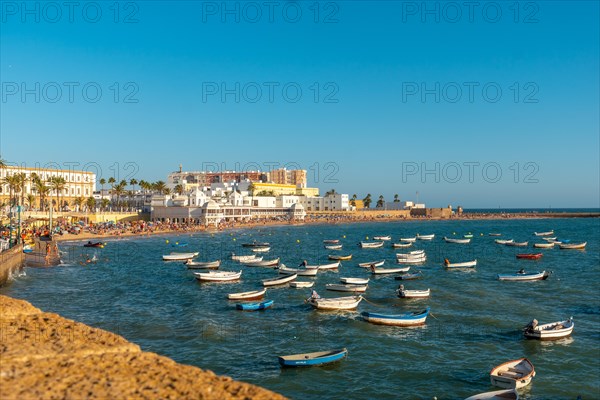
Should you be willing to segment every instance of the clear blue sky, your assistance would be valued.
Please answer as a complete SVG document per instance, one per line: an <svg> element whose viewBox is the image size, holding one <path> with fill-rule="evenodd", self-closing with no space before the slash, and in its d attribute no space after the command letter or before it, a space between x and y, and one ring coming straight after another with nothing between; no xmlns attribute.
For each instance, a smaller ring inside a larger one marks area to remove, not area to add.
<svg viewBox="0 0 600 400"><path fill-rule="evenodd" d="M471 10L463 3L428 2L425 11L421 2L363 1L306 2L273 2L228 2L229 15L219 2L124 1L116 11L113 2L82 2L71 10L65 5L60 10L40 3L2 2L0 69L2 83L0 157L15 163L98 163L105 178L113 175L118 162L119 178L135 176L139 180L162 180L181 163L186 170L243 166L296 165L309 171L309 184L352 194L416 199L433 206L460 205L467 207L599 207L600 98L599 93L599 3L595 1L569 2L554 1L522 2L481 2ZM303 95L294 103L298 87ZM96 103L96 88L103 90ZM129 161L139 167L125 169ZM222 97L222 83L229 92ZM422 176L423 167L433 172Z"/></svg>

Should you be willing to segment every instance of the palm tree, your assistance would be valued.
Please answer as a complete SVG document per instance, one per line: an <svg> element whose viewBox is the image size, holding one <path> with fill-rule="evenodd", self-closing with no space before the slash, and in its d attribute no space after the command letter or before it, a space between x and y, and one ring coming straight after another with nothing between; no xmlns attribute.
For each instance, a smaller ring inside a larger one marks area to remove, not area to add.
<svg viewBox="0 0 600 400"><path fill-rule="evenodd" d="M165 187L162 192L164 193L162 194L169 195L171 193L171 189L167 187Z"/></svg>
<svg viewBox="0 0 600 400"><path fill-rule="evenodd" d="M384 196L382 195L380 195L376 204L376 208L383 208L384 204Z"/></svg>
<svg viewBox="0 0 600 400"><path fill-rule="evenodd" d="M30 210L32 210L34 208L35 204L36 196L31 193L29 193L26 197L29 209Z"/></svg>
<svg viewBox="0 0 600 400"><path fill-rule="evenodd" d="M106 184L106 180L103 178L102 177L99 181L99 182L101 185L101 193L102 195L104 188L103 190L103 186Z"/></svg>
<svg viewBox="0 0 600 400"><path fill-rule="evenodd" d="M179 184L175 186L174 190L178 195L182 195L184 191L183 185Z"/></svg>
<svg viewBox="0 0 600 400"><path fill-rule="evenodd" d="M363 199L363 203L365 207L366 208L370 208L370 204L372 203L371 195L370 193Z"/></svg>
<svg viewBox="0 0 600 400"><path fill-rule="evenodd" d="M396 194L395 193L393 202L396 203L400 202L399 196L400 195Z"/></svg>
<svg viewBox="0 0 600 400"><path fill-rule="evenodd" d="M0 168L3 168L7 166L7 164L6 160L5 160L1 158L0 159Z"/></svg>
<svg viewBox="0 0 600 400"><path fill-rule="evenodd" d="M332 190L327 191L325 195L325 197L331 195L335 195L336 193L335 189L330 189Z"/></svg>
<svg viewBox="0 0 600 400"><path fill-rule="evenodd" d="M15 175L12 175L4 177L0 183L4 185L4 184L8 185L9 191L9 204L14 206L16 203L17 198L16 196L16 192L18 192L20 188L20 179Z"/></svg>
<svg viewBox="0 0 600 400"><path fill-rule="evenodd" d="M113 186L113 189L114 193L117 197L117 202L116 204L118 208L119 206L120 200L120 196L125 192L125 188L127 184L128 183L124 180L123 180L117 184Z"/></svg>
<svg viewBox="0 0 600 400"><path fill-rule="evenodd" d="M93 196L92 198L91 196L87 198L86 203L85 203L89 211L91 211L95 208L96 204L96 201Z"/></svg>
<svg viewBox="0 0 600 400"><path fill-rule="evenodd" d="M65 189L66 181L63 177L58 176L54 176L49 179L50 187L51 189L55 191L57 198L57 204L58 206L57 211L60 211L61 207L60 202L60 192Z"/></svg>
<svg viewBox="0 0 600 400"><path fill-rule="evenodd" d="M72 203L74 207L77 207L77 211L81 211L83 205L85 201L85 200L83 197L79 196L72 200Z"/></svg>
<svg viewBox="0 0 600 400"><path fill-rule="evenodd" d="M108 199L104 198L102 198L101 202L101 206L102 210L106 210L106 209L110 203L110 201Z"/></svg>
<svg viewBox="0 0 600 400"><path fill-rule="evenodd" d="M129 183L130 183L130 184L133 188L134 191L135 189L135 185L139 183L138 182L135 178L132 178Z"/></svg>
<svg viewBox="0 0 600 400"><path fill-rule="evenodd" d="M34 182L34 187L35 191L39 194L40 198L40 206L41 212L45 210L46 201L46 197L47 197L51 189L49 186L48 186L42 181L38 179L38 180Z"/></svg>
<svg viewBox="0 0 600 400"><path fill-rule="evenodd" d="M353 194L352 199L351 197L350 203L352 206L356 206L357 195L355 194Z"/></svg>
<svg viewBox="0 0 600 400"><path fill-rule="evenodd" d="M166 191L167 188L165 182L161 181L158 181L154 183L153 186L154 191L155 191L161 194L168 194ZM170 189L169 192L170 194Z"/></svg>

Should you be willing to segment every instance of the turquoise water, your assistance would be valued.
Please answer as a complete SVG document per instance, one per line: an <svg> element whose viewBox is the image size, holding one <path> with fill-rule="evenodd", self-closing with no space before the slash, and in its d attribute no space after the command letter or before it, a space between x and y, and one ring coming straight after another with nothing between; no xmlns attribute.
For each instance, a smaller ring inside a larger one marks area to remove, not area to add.
<svg viewBox="0 0 600 400"><path fill-rule="evenodd" d="M121 334L146 350L265 387L295 399L398 399L421 398L458 399L491 389L488 372L494 365L520 357L529 357L538 374L522 394L525 399L589 399L600 398L600 219L538 219L534 220L463 221L433 221L273 227L240 231L108 241L104 249L84 249L79 242L63 243L65 266L48 269L30 269L0 293L28 300L40 308ZM392 235L394 240L416 234L437 234L432 242L418 241L410 250L424 248L429 260L415 269L423 270L425 279L403 283L409 289L432 289L429 300L396 299L394 292L399 282L388 276L372 278L365 298L356 312L325 312L313 310L303 302L310 289L269 288L266 298L275 300L274 308L261 312L240 312L226 298L227 293L259 289L261 280L276 275L272 269L243 267L227 258L231 252L248 253L240 244L255 239L273 244L268 258L281 257L284 263L295 268L304 258L311 263L325 263L329 252L323 248L322 239L339 238L344 245L343 253L353 253L354 259L344 262L339 271L318 273L315 288L324 297L338 297L346 294L324 290L325 284L336 283L341 276L365 277L370 275L356 263L386 258L388 267L393 266L394 254L405 249L359 249L355 244L374 235ZM200 251L200 260L224 259L221 270L244 270L240 283L200 284L182 264L161 262L161 255L173 251ZM558 238L589 242L585 251L534 249L545 254L540 261L516 260L515 253L535 250L497 245L487 232L501 232L504 239L539 241L531 233L554 229ZM281 370L275 356L323 350L347 346L350 357L339 363L319 368ZM543 323L564 319L573 315L576 325L573 337L555 343L524 340L519 329L533 318ZM397 312L418 310L430 305L432 313L425 326L414 328L385 327L368 324L359 318L360 311ZM554 272L548 280L528 283L496 281L496 273L513 273L522 267L529 271L550 270ZM478 266L473 272L445 271L441 266L444 257L454 262L478 259ZM470 245L444 243L443 236L460 236L469 232L475 234ZM84 254L97 254L99 263L84 267L79 264ZM166 240L189 242L189 246L175 250Z"/></svg>

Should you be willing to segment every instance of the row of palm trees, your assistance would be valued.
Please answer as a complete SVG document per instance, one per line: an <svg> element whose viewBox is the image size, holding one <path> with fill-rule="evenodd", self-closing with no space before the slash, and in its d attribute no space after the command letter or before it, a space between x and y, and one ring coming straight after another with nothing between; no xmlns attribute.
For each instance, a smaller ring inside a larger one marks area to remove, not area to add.
<svg viewBox="0 0 600 400"><path fill-rule="evenodd" d="M362 200L363 204L365 208L369 208L372 203L372 196L369 192ZM385 205L384 195L380 195L378 198L376 205L376 208L383 208ZM356 194L353 194L352 198L350 199L350 203L352 206L356 206L357 196ZM393 200L395 203L400 202L399 196L400 195L396 194L394 196L394 200ZM335 193L335 190L333 190L333 193ZM329 192L326 193L329 194Z"/></svg>

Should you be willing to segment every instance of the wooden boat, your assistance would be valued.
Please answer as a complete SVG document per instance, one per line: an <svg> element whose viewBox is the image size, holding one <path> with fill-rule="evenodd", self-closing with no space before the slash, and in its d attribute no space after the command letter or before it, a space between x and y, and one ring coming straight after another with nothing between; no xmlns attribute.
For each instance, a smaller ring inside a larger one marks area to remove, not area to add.
<svg viewBox="0 0 600 400"><path fill-rule="evenodd" d="M337 245L324 245L325 249L334 250L341 250L343 246L344 245L339 244Z"/></svg>
<svg viewBox="0 0 600 400"><path fill-rule="evenodd" d="M232 281L239 280L243 271L235 272L230 272L220 271L222 272L214 271L204 273L194 273L197 280L204 281L223 282L228 281Z"/></svg>
<svg viewBox="0 0 600 400"><path fill-rule="evenodd" d="M379 248L383 247L384 243L385 242L381 241L379 242L360 242L360 244L359 244L361 248Z"/></svg>
<svg viewBox="0 0 600 400"><path fill-rule="evenodd" d="M406 274L398 276L395 277L395 280L413 280L420 279L423 275L422 276L422 271L417 271L417 272L409 274Z"/></svg>
<svg viewBox="0 0 600 400"><path fill-rule="evenodd" d="M340 267L341 263L341 262L338 261L338 262L326 264L322 264L315 266L307 266L307 268L318 268L319 271L324 270L328 270L337 269Z"/></svg>
<svg viewBox="0 0 600 400"><path fill-rule="evenodd" d="M516 258L519 259L530 259L535 260L539 259L544 255L541 253L518 253L520 254L516 254Z"/></svg>
<svg viewBox="0 0 600 400"><path fill-rule="evenodd" d="M567 320L539 325L535 319L528 324L523 330L524 336L530 339L549 340L556 340L570 336L574 329L574 325L573 318L571 317Z"/></svg>
<svg viewBox="0 0 600 400"><path fill-rule="evenodd" d="M342 277L339 281L345 284L349 284L364 285L368 284L369 280L368 278L364 279L365 278L358 278Z"/></svg>
<svg viewBox="0 0 600 400"><path fill-rule="evenodd" d="M416 242L417 239L416 236L415 237L407 238L400 238L400 242L412 243Z"/></svg>
<svg viewBox="0 0 600 400"><path fill-rule="evenodd" d="M274 300L267 300L267 301L256 303L242 303L236 304L236 308L239 310L246 311L253 311L264 310L273 306L274 302Z"/></svg>
<svg viewBox="0 0 600 400"><path fill-rule="evenodd" d="M412 246L413 245L411 241L410 243L393 243L392 246L394 248L408 248Z"/></svg>
<svg viewBox="0 0 600 400"><path fill-rule="evenodd" d="M259 257L254 254L250 255L235 255L235 253L232 253L231 258L232 260L240 262L255 261L262 261L263 257Z"/></svg>
<svg viewBox="0 0 600 400"><path fill-rule="evenodd" d="M238 293L232 293L227 296L229 300L255 300L262 299L264 296L267 290L265 287L264 289L255 291L251 291Z"/></svg>
<svg viewBox="0 0 600 400"><path fill-rule="evenodd" d="M242 247L251 248L253 248L270 247L270 243L266 242L262 242L254 241L251 243L246 243L242 244Z"/></svg>
<svg viewBox="0 0 600 400"><path fill-rule="evenodd" d="M533 244L533 247L536 248L553 248L555 244L556 243L537 243Z"/></svg>
<svg viewBox="0 0 600 400"><path fill-rule="evenodd" d="M374 240L385 241L389 241L391 240L391 236L374 236L373 238Z"/></svg>
<svg viewBox="0 0 600 400"><path fill-rule="evenodd" d="M251 251L255 253L264 253L269 252L271 248L269 247L254 247L256 248L251 248Z"/></svg>
<svg viewBox="0 0 600 400"><path fill-rule="evenodd" d="M508 390L503 390L486 392L477 394L469 397L464 400L518 400L519 398L518 392L514 389L510 389Z"/></svg>
<svg viewBox="0 0 600 400"><path fill-rule="evenodd" d="M334 298L315 298L311 297L305 301L312 306L317 309L324 310L348 310L355 309L362 300L362 296L354 296Z"/></svg>
<svg viewBox="0 0 600 400"><path fill-rule="evenodd" d="M447 268L471 268L476 267L477 263L477 260L469 261L470 262L454 263L450 263L448 259L445 259L444 267Z"/></svg>
<svg viewBox="0 0 600 400"><path fill-rule="evenodd" d="M299 367L316 366L330 363L342 360L344 358L348 355L347 348L339 349L319 352L307 353L284 356L278 356L279 364L283 367Z"/></svg>
<svg viewBox="0 0 600 400"><path fill-rule="evenodd" d="M374 268L376 267L371 268L371 273L376 275L381 274L391 274L396 273L407 272L409 271L411 267L409 265L408 267L388 268Z"/></svg>
<svg viewBox="0 0 600 400"><path fill-rule="evenodd" d="M396 253L396 257L399 258L413 258L417 256L424 255L426 251L422 250L415 250L408 253Z"/></svg>
<svg viewBox="0 0 600 400"><path fill-rule="evenodd" d="M540 239L547 241L547 242L551 242L556 241L557 237L543 237Z"/></svg>
<svg viewBox="0 0 600 400"><path fill-rule="evenodd" d="M165 261L183 261L194 258L194 257L198 256L199 252L195 252L193 253L172 253L168 255L163 255L162 258Z"/></svg>
<svg viewBox="0 0 600 400"><path fill-rule="evenodd" d="M473 234L466 234L462 236L464 237L462 238L473 238Z"/></svg>
<svg viewBox="0 0 600 400"><path fill-rule="evenodd" d="M368 285L360 285L340 284L327 284L326 287L327 290L345 292L347 292L362 293L366 291L368 287Z"/></svg>
<svg viewBox="0 0 600 400"><path fill-rule="evenodd" d="M508 361L493 368L490 373L491 384L498 387L506 389L518 389L529 385L536 373L533 364L526 358L522 358L516 360Z"/></svg>
<svg viewBox="0 0 600 400"><path fill-rule="evenodd" d="M547 279L550 273L545 271L528 273L522 272L518 272L514 274L498 274L496 279L503 281L526 281L543 280Z"/></svg>
<svg viewBox="0 0 600 400"><path fill-rule="evenodd" d="M419 256L410 258L400 258L396 259L396 263L399 264L420 264L426 261L427 257L425 255L421 255L423 256Z"/></svg>
<svg viewBox="0 0 600 400"><path fill-rule="evenodd" d="M292 281L296 279L298 275L296 274L292 274L290 275L284 275L284 276L267 279L262 281L263 286L267 287L271 286L282 285Z"/></svg>
<svg viewBox="0 0 600 400"><path fill-rule="evenodd" d="M514 241L513 239L504 240L500 239L496 239L495 242L495 243L505 245Z"/></svg>
<svg viewBox="0 0 600 400"><path fill-rule="evenodd" d="M382 261L376 261L363 263L359 263L358 266L364 268L368 268L372 266L377 267L382 266L385 262L385 260L380 260Z"/></svg>
<svg viewBox="0 0 600 400"><path fill-rule="evenodd" d="M327 240L323 240L323 243L326 244L338 244L339 242L339 240L337 239L331 239Z"/></svg>
<svg viewBox="0 0 600 400"><path fill-rule="evenodd" d="M540 236L550 236L554 234L554 232L552 229L551 231L543 232L537 233L539 232L534 232L534 235L539 237Z"/></svg>
<svg viewBox="0 0 600 400"><path fill-rule="evenodd" d="M401 288L397 289L396 294L397 292L398 297L403 298L425 298L430 296L430 289L422 290L407 290L403 288L403 285L401 285Z"/></svg>
<svg viewBox="0 0 600 400"><path fill-rule="evenodd" d="M516 242L512 241L507 243L504 245L511 247L524 247L528 246L528 242Z"/></svg>
<svg viewBox="0 0 600 400"><path fill-rule="evenodd" d="M221 261L220 260L208 262L196 262L189 259L183 264L189 269L218 269L221 263Z"/></svg>
<svg viewBox="0 0 600 400"><path fill-rule="evenodd" d="M416 237L419 240L425 240L430 241L428 240L433 240L435 236L435 234L421 235L417 234Z"/></svg>
<svg viewBox="0 0 600 400"><path fill-rule="evenodd" d="M400 314L385 314L366 312L361 313L361 315L365 321L375 324L397 326L415 326L424 324L430 311L430 307L427 307L425 310Z"/></svg>
<svg viewBox="0 0 600 400"><path fill-rule="evenodd" d="M587 243L588 242L582 242L584 243L572 244L567 244L565 243L559 244L559 248L562 249L583 249L586 247Z"/></svg>
<svg viewBox="0 0 600 400"><path fill-rule="evenodd" d="M254 260L243 262L244 266L255 267L274 267L278 265L279 265L280 258L275 258L277 259L270 260L266 260L254 261Z"/></svg>
<svg viewBox="0 0 600 400"><path fill-rule="evenodd" d="M346 256L338 255L330 255L329 254L328 259L333 260L343 261L346 260L351 260L352 258L352 254L348 255L344 255Z"/></svg>
<svg viewBox="0 0 600 400"><path fill-rule="evenodd" d="M289 286L293 288L309 288L313 287L315 282L313 281L292 281L294 282L289 282Z"/></svg>
<svg viewBox="0 0 600 400"><path fill-rule="evenodd" d="M500 236L503 234L499 233L488 233L488 236Z"/></svg>
<svg viewBox="0 0 600 400"><path fill-rule="evenodd" d="M83 245L83 247L96 248L103 248L105 245L105 243L99 242L92 243L90 240L89 242Z"/></svg>
<svg viewBox="0 0 600 400"><path fill-rule="evenodd" d="M279 273L281 274L285 274L289 275L292 274L296 274L299 276L316 276L318 272L318 268L288 268L283 264L281 264L278 269Z"/></svg>
<svg viewBox="0 0 600 400"><path fill-rule="evenodd" d="M444 237L445 242L449 243L462 244L466 244L470 243L471 239L470 238L456 239L452 238Z"/></svg>

